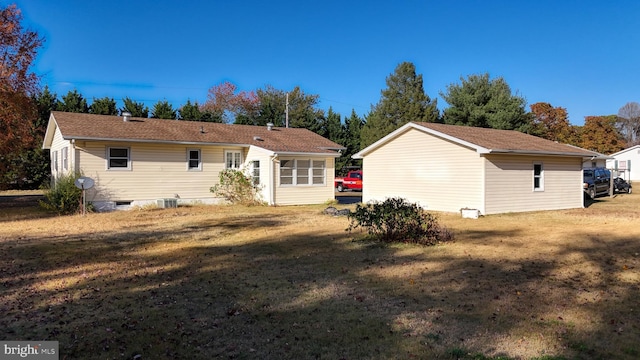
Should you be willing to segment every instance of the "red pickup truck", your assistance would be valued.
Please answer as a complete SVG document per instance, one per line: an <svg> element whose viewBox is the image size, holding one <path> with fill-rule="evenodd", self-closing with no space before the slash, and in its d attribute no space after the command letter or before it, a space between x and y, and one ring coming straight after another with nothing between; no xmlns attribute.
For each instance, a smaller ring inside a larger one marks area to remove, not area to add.
<svg viewBox="0 0 640 360"><path fill-rule="evenodd" d="M335 177L335 188L340 192L347 190L362 191L362 170L353 170L348 172L347 176L343 177Z"/></svg>

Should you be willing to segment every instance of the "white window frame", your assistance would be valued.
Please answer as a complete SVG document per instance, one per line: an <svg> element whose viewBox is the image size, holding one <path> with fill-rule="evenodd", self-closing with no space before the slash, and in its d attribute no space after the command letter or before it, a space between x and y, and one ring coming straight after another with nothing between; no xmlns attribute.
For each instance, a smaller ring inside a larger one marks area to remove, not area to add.
<svg viewBox="0 0 640 360"><path fill-rule="evenodd" d="M297 159L291 158L283 158L280 162L280 166L279 181L281 186L326 186L326 160L321 160L310 158L301 158Z"/></svg>
<svg viewBox="0 0 640 360"><path fill-rule="evenodd" d="M254 185L259 185L260 183L260 161L258 160L252 160L251 163L250 174L252 181Z"/></svg>
<svg viewBox="0 0 640 360"><path fill-rule="evenodd" d="M189 148L186 155L187 157L187 170L190 171L202 171L202 153L200 149L194 148ZM191 157L193 151L197 153L197 158L195 158L195 159ZM197 166L192 166L192 161L197 161Z"/></svg>
<svg viewBox="0 0 640 360"><path fill-rule="evenodd" d="M540 192L544 191L544 167L542 162L534 162L533 165L533 169L532 173L533 177L533 191L536 192ZM538 167L538 165L540 170L538 175L537 173L536 175L536 167ZM536 180L538 180L538 186L536 186Z"/></svg>
<svg viewBox="0 0 640 360"><path fill-rule="evenodd" d="M131 149L128 147L120 147L114 146L112 147L107 147L106 164L107 170L122 171L131 170ZM115 166L111 166L111 160L122 160L126 157L111 156L111 149L118 150L127 150L126 162L127 160L127 167Z"/></svg>
<svg viewBox="0 0 640 360"><path fill-rule="evenodd" d="M55 172L59 171L58 170L58 151L56 150L57 151L53 151L52 167Z"/></svg>
<svg viewBox="0 0 640 360"><path fill-rule="evenodd" d="M68 147L63 147L61 150L61 155L62 169L64 170L68 170L69 166L68 162Z"/></svg>
<svg viewBox="0 0 640 360"><path fill-rule="evenodd" d="M234 169L238 170L241 169L243 162L242 150L225 150L224 155L225 169ZM231 160L231 165L229 164L229 160ZM229 156L231 156L231 159L229 159Z"/></svg>

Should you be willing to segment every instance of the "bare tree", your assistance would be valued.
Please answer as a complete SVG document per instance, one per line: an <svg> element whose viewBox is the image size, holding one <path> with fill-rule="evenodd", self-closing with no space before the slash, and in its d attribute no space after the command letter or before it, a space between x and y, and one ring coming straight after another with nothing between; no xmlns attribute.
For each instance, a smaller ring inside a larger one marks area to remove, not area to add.
<svg viewBox="0 0 640 360"><path fill-rule="evenodd" d="M627 146L631 146L640 144L640 104L636 102L629 102L619 109L616 125L620 132L623 136L627 143Z"/></svg>

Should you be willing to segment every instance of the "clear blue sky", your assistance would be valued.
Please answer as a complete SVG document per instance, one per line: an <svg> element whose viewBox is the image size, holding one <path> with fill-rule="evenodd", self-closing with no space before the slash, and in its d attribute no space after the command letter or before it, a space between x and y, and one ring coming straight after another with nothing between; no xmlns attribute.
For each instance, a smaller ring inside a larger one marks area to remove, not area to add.
<svg viewBox="0 0 640 360"><path fill-rule="evenodd" d="M492 78L502 76L516 93L525 97L528 103L545 102L566 108L572 124L583 125L584 116L616 114L626 102L640 101L640 0L595 1L587 0L501 1L484 0L436 1L399 0L391 1L300 1L243 1L221 0L202 1L134 0L17 0L27 26L39 32L47 40L34 68L48 86L60 96L75 88L89 100L107 96L119 101L126 96L151 106L159 100L167 100L176 108L189 100L204 103L209 87L229 80L245 92L269 85L287 91L298 85L305 93L320 95L320 109L332 108L344 117L350 115L352 108L362 117L380 100L380 93L386 86L385 80L403 60L412 62L423 77L425 90L430 97L437 98L440 111L448 106L438 95L451 83L459 83L461 77L488 72ZM3 6L14 2L1 0Z"/></svg>

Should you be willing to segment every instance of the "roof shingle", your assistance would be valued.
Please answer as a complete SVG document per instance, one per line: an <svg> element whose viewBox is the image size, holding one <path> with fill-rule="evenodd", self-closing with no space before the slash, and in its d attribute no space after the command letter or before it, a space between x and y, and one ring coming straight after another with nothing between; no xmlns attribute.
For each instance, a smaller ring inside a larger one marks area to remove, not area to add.
<svg viewBox="0 0 640 360"><path fill-rule="evenodd" d="M65 139L171 143L216 144L238 145L243 146L254 145L278 153L313 153L336 154L338 149L345 149L342 146L306 129L298 128L282 128L274 127L270 130L263 126L235 125L205 122L143 118L132 118L126 123L121 116L115 116L60 112L54 111L52 116Z"/></svg>
<svg viewBox="0 0 640 360"><path fill-rule="evenodd" d="M551 154L588 157L601 154L584 149L566 144L556 142L512 130L502 130L485 128L451 125L437 123L415 122L414 124L461 140L481 147L489 150L493 153L507 152L518 153L528 153Z"/></svg>

